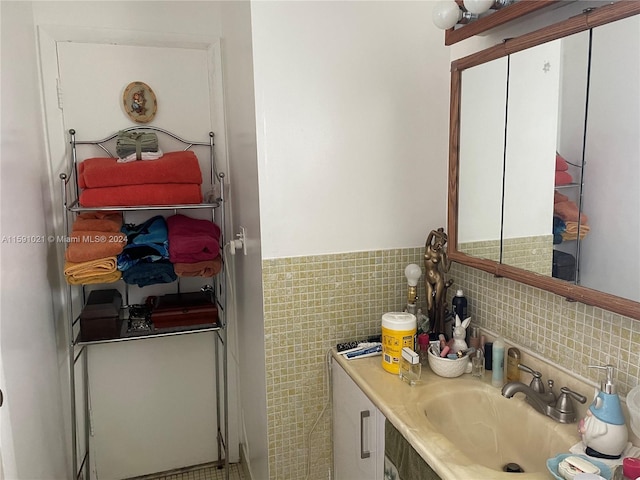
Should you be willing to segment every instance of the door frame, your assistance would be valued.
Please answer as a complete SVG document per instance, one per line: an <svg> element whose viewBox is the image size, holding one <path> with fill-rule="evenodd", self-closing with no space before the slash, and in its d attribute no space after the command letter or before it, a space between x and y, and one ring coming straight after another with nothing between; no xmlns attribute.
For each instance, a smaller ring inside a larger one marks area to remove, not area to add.
<svg viewBox="0 0 640 480"><path fill-rule="evenodd" d="M211 127L215 135L215 156L219 170L226 173L224 189L228 189L229 181L228 145L225 115L221 42L220 37L186 34L149 32L87 27L48 25L37 25L37 38L40 96L42 107L45 151L51 203L54 207L51 212L53 229L58 236L64 234L62 207L54 208L62 204L62 192L60 174L70 168L70 146L68 140L68 125L64 124L63 110L59 107L60 99L57 46L59 42L68 42L123 45L128 46L182 48L206 51L210 94L210 103L209 107ZM227 454L231 462L239 459L238 409L237 402L229 402L229 442ZM55 312L59 312L55 324L64 326L65 296L63 265L59 264L57 269L59 278L58 289L52 292ZM61 378L68 379L69 375L67 362L70 339L63 339L58 342L58 353ZM68 459L70 457L71 425L71 413L68 407L63 412ZM60 242L55 244L57 262L64 258L64 244ZM69 405L69 388L66 384L63 389L63 405ZM235 386L235 368L230 368L228 386ZM231 208L227 206L227 220L231 222ZM236 342L230 341L231 355ZM69 462L69 471L75 469Z"/></svg>

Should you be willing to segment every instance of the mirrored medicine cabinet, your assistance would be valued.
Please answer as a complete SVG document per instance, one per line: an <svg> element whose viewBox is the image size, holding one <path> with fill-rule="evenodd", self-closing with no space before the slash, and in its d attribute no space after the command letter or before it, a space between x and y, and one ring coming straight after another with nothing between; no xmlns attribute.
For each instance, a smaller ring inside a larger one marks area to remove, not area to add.
<svg viewBox="0 0 640 480"><path fill-rule="evenodd" d="M451 85L448 223L450 258L457 262L640 320L640 2L620 1L588 11L564 21L452 62Z"/></svg>

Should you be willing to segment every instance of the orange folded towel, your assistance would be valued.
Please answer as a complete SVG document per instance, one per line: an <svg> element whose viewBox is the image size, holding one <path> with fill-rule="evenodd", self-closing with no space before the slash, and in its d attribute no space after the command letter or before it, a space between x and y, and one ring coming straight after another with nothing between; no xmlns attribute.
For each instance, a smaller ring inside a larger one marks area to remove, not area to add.
<svg viewBox="0 0 640 480"><path fill-rule="evenodd" d="M563 241L570 240L576 240L579 235L580 240L584 239L590 230L590 226L583 224L578 224L577 222L568 221L566 224L566 230L562 234Z"/></svg>
<svg viewBox="0 0 640 480"><path fill-rule="evenodd" d="M78 182L81 189L111 187L130 185L158 184L202 184L202 176L197 157L192 151L168 152L154 162L142 162L118 163L117 158L92 158L86 159L78 164Z"/></svg>
<svg viewBox="0 0 640 480"><path fill-rule="evenodd" d="M69 241L65 256L67 261L75 263L81 263L116 256L122 252L127 242L126 234L95 231L73 231L69 236Z"/></svg>
<svg viewBox="0 0 640 480"><path fill-rule="evenodd" d="M65 261L64 273L66 281L72 285L79 285L105 283L111 283L121 279L121 273L117 268L117 258L114 256L86 262L77 263Z"/></svg>
<svg viewBox="0 0 640 480"><path fill-rule="evenodd" d="M554 190L554 204L557 203L567 201L569 200L569 197L561 193L556 190L555 192Z"/></svg>
<svg viewBox="0 0 640 480"><path fill-rule="evenodd" d="M174 270L177 276L182 277L211 277L216 275L221 271L222 265L221 257L217 257L216 259L191 263L174 263Z"/></svg>
<svg viewBox="0 0 640 480"><path fill-rule="evenodd" d="M72 231L115 232L120 232L123 222L123 218L121 212L101 212L84 212L78 215L72 226Z"/></svg>
<svg viewBox="0 0 640 480"><path fill-rule="evenodd" d="M554 215L559 217L566 222L578 222L578 218L580 218L580 223L584 225L588 224L588 219L587 215L583 213L580 215L577 205L572 201L563 201L554 204Z"/></svg>

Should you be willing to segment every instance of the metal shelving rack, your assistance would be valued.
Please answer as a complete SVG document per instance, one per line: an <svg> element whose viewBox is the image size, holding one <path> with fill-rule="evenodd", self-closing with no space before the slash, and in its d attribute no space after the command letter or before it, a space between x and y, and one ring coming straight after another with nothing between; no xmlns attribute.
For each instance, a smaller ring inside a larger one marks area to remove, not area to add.
<svg viewBox="0 0 640 480"><path fill-rule="evenodd" d="M74 311L74 288L79 288L83 306L86 299L85 286L67 285L66 304L71 432L72 465L75 479L91 480L90 457L90 444L88 350L91 345L209 332L215 332L214 350L215 364L216 416L217 466L224 469L224 479L229 480L228 441L228 381L227 358L226 288L224 259L222 269L212 280L214 296L218 310L217 325L202 328L192 327L177 331L162 331L133 336L93 341L82 341L80 334L80 313ZM135 126L120 131L153 131L171 138L187 150L197 146L209 149L211 191L205 197L206 203L194 204L84 207L79 203L80 191L78 184L78 145L92 145L102 150L110 157L116 157L108 146L118 137L119 131L101 140L85 141L76 141L75 130L69 130L71 149L71 164L69 173L60 173L63 209L63 223L65 235L69 235L69 217L85 211L117 211L121 212L160 211L171 211L175 213L186 210L211 210L212 220L221 227L220 246L224 245L226 221L225 214L224 182L225 174L216 170L214 146L214 133L210 132L208 142L189 141L167 130L152 126ZM76 369L79 361L82 369L82 395L84 406L84 453L79 452L78 437L78 417ZM125 291L124 302L126 307L129 301L128 286L123 282ZM177 288L180 292L180 281L178 277Z"/></svg>

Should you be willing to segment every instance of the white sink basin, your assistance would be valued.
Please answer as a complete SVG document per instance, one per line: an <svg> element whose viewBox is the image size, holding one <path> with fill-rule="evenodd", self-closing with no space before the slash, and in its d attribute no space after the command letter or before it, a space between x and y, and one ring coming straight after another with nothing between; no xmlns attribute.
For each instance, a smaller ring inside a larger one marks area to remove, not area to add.
<svg viewBox="0 0 640 480"><path fill-rule="evenodd" d="M452 443L452 447L468 458L470 464L481 465L492 470L503 471L503 467L509 463L516 463L527 473L540 473L547 472L546 461L560 452L568 452L570 447L579 441L576 424L566 425L560 424L536 411L523 400L522 393L511 399L503 397L499 389L474 379L459 379L440 385L439 391L431 391L427 399L420 403L419 408L432 428L436 430Z"/></svg>

